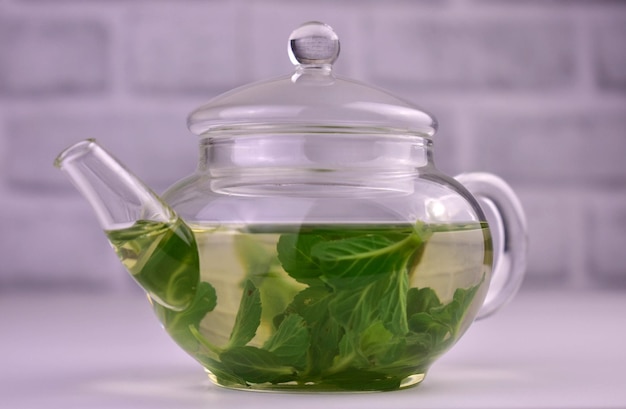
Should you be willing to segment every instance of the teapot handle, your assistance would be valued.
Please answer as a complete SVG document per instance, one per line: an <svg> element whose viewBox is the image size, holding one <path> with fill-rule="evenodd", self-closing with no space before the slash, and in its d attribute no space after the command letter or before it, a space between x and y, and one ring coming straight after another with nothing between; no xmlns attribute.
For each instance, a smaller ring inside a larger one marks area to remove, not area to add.
<svg viewBox="0 0 626 409"><path fill-rule="evenodd" d="M524 211L517 196L506 182L493 174L478 172L460 174L455 177L478 201L487 219L492 236L494 253L493 263L494 267L489 289L485 301L478 314L477 319L481 319L491 315L512 299L520 287L525 273L527 257L527 226Z"/></svg>

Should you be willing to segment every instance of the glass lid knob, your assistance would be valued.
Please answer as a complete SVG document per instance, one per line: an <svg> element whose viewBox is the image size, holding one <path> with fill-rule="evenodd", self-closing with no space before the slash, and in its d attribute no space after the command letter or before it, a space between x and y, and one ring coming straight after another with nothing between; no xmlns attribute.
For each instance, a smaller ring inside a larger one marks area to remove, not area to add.
<svg viewBox="0 0 626 409"><path fill-rule="evenodd" d="M313 66L325 66L333 64L340 52L340 45L338 36L330 26L320 22L307 22L292 32L289 38L289 56L292 63L297 66L309 67Z"/></svg>

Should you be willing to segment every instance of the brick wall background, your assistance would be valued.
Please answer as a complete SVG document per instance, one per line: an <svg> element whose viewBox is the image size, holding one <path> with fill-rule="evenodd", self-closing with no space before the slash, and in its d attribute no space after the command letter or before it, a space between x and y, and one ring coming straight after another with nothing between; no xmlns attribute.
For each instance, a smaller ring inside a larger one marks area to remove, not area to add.
<svg viewBox="0 0 626 409"><path fill-rule="evenodd" d="M127 291L134 287L117 262L87 205L52 163L56 154L69 144L88 137L98 138L159 192L195 169L197 139L185 129L186 114L198 105L235 86L292 71L286 52L287 35L302 22L319 19L333 26L342 40L342 53L336 65L336 72L385 88L430 110L442 124L435 141L437 165L451 175L470 170L492 171L504 177L519 194L527 211L530 233L530 258L525 290L550 287L626 289L626 1L479 0L312 1L140 0L0 0L0 292L42 288L72 288L88 291Z"/></svg>

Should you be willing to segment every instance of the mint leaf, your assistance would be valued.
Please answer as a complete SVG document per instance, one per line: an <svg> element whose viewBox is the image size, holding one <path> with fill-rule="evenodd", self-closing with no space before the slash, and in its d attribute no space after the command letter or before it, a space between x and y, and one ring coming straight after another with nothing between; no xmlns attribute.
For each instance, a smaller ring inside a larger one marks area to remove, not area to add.
<svg viewBox="0 0 626 409"><path fill-rule="evenodd" d="M198 328L203 318L216 307L217 297L215 289L209 282L199 282L195 296L190 304L184 311L175 311L162 306L157 303L153 303L153 307L157 315L167 331L178 344L184 349L188 351L192 351L198 349L198 343L194 336L189 332L189 327Z"/></svg>
<svg viewBox="0 0 626 409"><path fill-rule="evenodd" d="M296 295L284 314L297 314L303 318L310 335L310 344L307 356L307 375L312 376L320 373L331 365L334 358L337 354L340 340L343 335L343 331L340 326L331 316L329 310L329 304L334 295L328 287L316 286L306 288ZM275 326L285 319L286 315L282 315L275 318Z"/></svg>
<svg viewBox="0 0 626 409"><path fill-rule="evenodd" d="M261 302L259 292L251 280L247 280L244 286L239 307L233 328L229 340L227 348L242 346L248 343L256 334L256 330L260 324L261 316Z"/></svg>
<svg viewBox="0 0 626 409"><path fill-rule="evenodd" d="M433 346L441 343L453 336L453 327L445 321L441 321L440 317L434 316L424 312L420 312L412 315L408 321L411 332L428 334L430 337L430 344Z"/></svg>
<svg viewBox="0 0 626 409"><path fill-rule="evenodd" d="M380 280L362 288L358 288L354 290L344 290L335 292L332 298L329 302L329 311L334 319L348 331L359 332L365 329L379 315L378 302L384 297L384 291L387 287L387 280Z"/></svg>
<svg viewBox="0 0 626 409"><path fill-rule="evenodd" d="M129 228L105 231L117 254L131 275L154 300L172 309L180 311L186 309L193 300L200 277L199 256L194 234L188 226L179 218L171 222L158 222L147 220L139 220Z"/></svg>
<svg viewBox="0 0 626 409"><path fill-rule="evenodd" d="M453 297L453 301L458 303L457 318L457 325L464 317L471 304L474 299L477 292L484 279L484 275L480 283L472 287L466 289L462 288L456 289Z"/></svg>
<svg viewBox="0 0 626 409"><path fill-rule="evenodd" d="M329 311L334 320L340 324L345 333L339 344L339 355L334 359L332 371L338 371L350 368L369 368L381 364L389 363L402 354L403 339L409 331L406 315L406 296L408 289L408 275L403 268L395 272L384 275L363 288L337 291L332 301L329 302Z"/></svg>
<svg viewBox="0 0 626 409"><path fill-rule="evenodd" d="M441 302L433 289L429 288L409 288L407 295L407 316L409 317L416 313L429 311L433 308L441 306Z"/></svg>
<svg viewBox="0 0 626 409"><path fill-rule="evenodd" d="M419 340L421 346L427 345L433 355L449 347L459 336L460 327L480 285L482 282L468 289L456 289L452 301L442 306L434 292L430 289L422 289L413 291L410 297L413 303L407 311L423 310L410 315L408 322L409 328L413 333L427 335ZM422 298L418 299L421 294Z"/></svg>
<svg viewBox="0 0 626 409"><path fill-rule="evenodd" d="M275 382L286 382L295 378L296 372L293 367L281 364L275 354L266 350L250 346L237 346L229 349L220 354L221 363L232 373L237 377L244 379L248 382L256 383Z"/></svg>
<svg viewBox="0 0 626 409"><path fill-rule="evenodd" d="M277 246L278 258L281 263L284 270L292 277L298 281L307 284L315 283L315 279L321 274L317 261L312 258L311 251L314 246L325 239L321 236L317 235L299 234L283 234L279 239Z"/></svg>
<svg viewBox="0 0 626 409"><path fill-rule="evenodd" d="M360 334L360 339L359 346L363 354L368 357L374 357L382 355L386 353L389 345L395 336L388 330L387 330L381 320L376 320Z"/></svg>
<svg viewBox="0 0 626 409"><path fill-rule="evenodd" d="M456 336L472 301L482 282L467 289L456 289L451 302L445 305L431 309L431 314L435 320L441 323L445 323L451 327L452 334Z"/></svg>
<svg viewBox="0 0 626 409"><path fill-rule="evenodd" d="M298 315L292 314L285 318L277 329L266 342L262 348L273 353L281 362L292 365L299 368L303 368L306 364L306 357L310 342L309 332L302 317Z"/></svg>
<svg viewBox="0 0 626 409"><path fill-rule="evenodd" d="M346 239L320 242L315 244L311 250L311 256L319 265L323 273L324 281L336 289L349 288L356 286L362 286L378 279L381 275L390 274L402 268L406 261L406 257L414 248L406 246L407 240L395 242L385 236L368 234L368 235L352 237Z"/></svg>
<svg viewBox="0 0 626 409"><path fill-rule="evenodd" d="M408 331L408 326L406 313L407 305L407 293L409 289L409 278L405 269L401 268L394 274L387 278L388 283L383 297L379 301L378 305L380 310L380 316L388 329L396 336L404 336Z"/></svg>
<svg viewBox="0 0 626 409"><path fill-rule="evenodd" d="M339 345L339 356L333 361L334 371L347 367L366 368L377 363L388 362L401 353L399 349L409 329L406 317L406 293L408 285L408 275L402 272L394 276L384 277L364 288L351 291L345 290L337 292L335 297L329 304L329 310L333 319L340 324L345 334Z"/></svg>

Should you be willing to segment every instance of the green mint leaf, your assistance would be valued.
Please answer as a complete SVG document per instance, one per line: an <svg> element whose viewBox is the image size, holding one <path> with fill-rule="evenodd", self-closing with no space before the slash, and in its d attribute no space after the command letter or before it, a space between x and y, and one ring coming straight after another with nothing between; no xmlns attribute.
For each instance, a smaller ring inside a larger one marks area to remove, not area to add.
<svg viewBox="0 0 626 409"><path fill-rule="evenodd" d="M216 289L208 282L199 283L197 292L190 306L185 310L179 313L174 313L176 320L185 320L185 324L194 324L198 326L201 320L205 317L207 313L212 311L216 307L217 301Z"/></svg>
<svg viewBox="0 0 626 409"><path fill-rule="evenodd" d="M359 333L369 326L374 321L381 320L389 331L398 336L404 336L408 331L408 327L406 315L406 296L409 284L407 273L403 269L383 276L363 287L358 287L337 291L329 304L329 310L332 316L346 331Z"/></svg>
<svg viewBox="0 0 626 409"><path fill-rule="evenodd" d="M354 290L344 290L335 292L328 304L329 311L332 317L348 332L354 332L359 333L363 330L380 315L378 304L382 297L387 286L386 279L383 283L375 282L362 288L358 288Z"/></svg>
<svg viewBox="0 0 626 409"><path fill-rule="evenodd" d="M309 349L307 373L313 375L322 374L332 363L334 358L338 353L338 345L344 334L342 328L327 314L322 321L314 323L309 326L311 337L311 344Z"/></svg>
<svg viewBox="0 0 626 409"><path fill-rule="evenodd" d="M311 286L313 287L308 287L299 292L285 310L285 314L297 314L301 316L308 325L321 321L328 314L328 303L330 299L332 299L333 294L327 287L319 286Z"/></svg>
<svg viewBox="0 0 626 409"><path fill-rule="evenodd" d="M414 292L410 297L414 302L411 308L415 310L421 309L425 311L414 312L408 319L409 328L413 334L419 334L423 335L419 340L418 348L428 345L427 349L433 356L449 347L459 336L460 327L479 287L482 283L467 289L456 289L452 301L444 305L435 300L436 294L430 289L422 289ZM418 294L424 297L419 301L415 301Z"/></svg>
<svg viewBox="0 0 626 409"><path fill-rule="evenodd" d="M106 231L108 238L123 263L131 275L148 294L156 301L172 309L180 311L186 309L194 298L200 275L198 250L193 232L180 218L167 223L145 220L139 220L129 228Z"/></svg>
<svg viewBox="0 0 626 409"><path fill-rule="evenodd" d="M414 357L426 356L432 351L433 345L433 340L431 335L427 333L423 332L416 333L411 331L406 337L406 345L407 351L406 355L412 359L416 358Z"/></svg>
<svg viewBox="0 0 626 409"><path fill-rule="evenodd" d="M339 240L320 242L314 245L311 251L312 258L317 261L323 273L325 281L335 289L352 288L356 286L362 286L378 278L382 275L392 273L397 267L397 257L395 253L399 248L398 244L384 236L378 235L365 235Z"/></svg>
<svg viewBox="0 0 626 409"><path fill-rule="evenodd" d="M381 365L388 365L399 359L403 352L406 345L405 336L400 337L393 334L386 328L382 321L378 320L373 323L367 328L363 332L360 336L360 343L359 345L362 355L366 356L369 364L378 366Z"/></svg>
<svg viewBox="0 0 626 409"><path fill-rule="evenodd" d="M391 361L402 353L401 348L404 343L403 339L409 331L406 315L406 293L408 289L408 277L405 272L400 273L382 278L366 287L350 291L346 290L338 291L335 298L329 303L329 310L333 319L340 324L345 334L339 345L339 354L333 362L334 371L345 367L366 368L377 363L387 363Z"/></svg>
<svg viewBox="0 0 626 409"><path fill-rule="evenodd" d="M250 346L237 346L229 349L220 354L220 360L224 367L228 369L227 373L231 373L240 378L244 379L248 382L256 383L275 382L286 382L295 378L296 372L294 368L290 366L283 365L273 352Z"/></svg>
<svg viewBox="0 0 626 409"><path fill-rule="evenodd" d="M436 345L452 337L453 328L445 321L441 321L439 317L435 317L425 312L421 312L412 315L409 320L409 326L411 330L416 333L424 333L430 335L432 344Z"/></svg>
<svg viewBox="0 0 626 409"><path fill-rule="evenodd" d="M368 368L370 364L367 357L361 353L359 346L359 336L354 333L348 333L342 337L339 343L338 353L334 358L332 362L332 366L325 371L332 374L339 373L351 368L360 368L358 369Z"/></svg>
<svg viewBox="0 0 626 409"><path fill-rule="evenodd" d="M263 349L270 351L283 363L292 365L299 368L303 368L306 364L306 357L310 342L309 332L302 317L298 315L292 314L284 318L277 330L271 335L263 346Z"/></svg>
<svg viewBox="0 0 626 409"><path fill-rule="evenodd" d="M402 268L392 275L387 278L388 283L383 296L379 301L380 316L385 324L386 328L390 330L395 336L403 336L409 331L406 313L407 305L407 293L409 289L409 278L406 269Z"/></svg>
<svg viewBox="0 0 626 409"><path fill-rule="evenodd" d="M360 334L360 339L359 346L363 354L368 357L377 357L383 355L387 352L389 345L393 342L394 335L386 328L381 320L376 320Z"/></svg>
<svg viewBox="0 0 626 409"><path fill-rule="evenodd" d="M191 351L197 349L198 343L194 336L189 331L189 327L198 328L205 316L214 309L217 303L217 297L215 289L212 285L207 282L199 282L195 296L188 308L182 311L175 311L162 306L157 303L153 303L153 308L167 331L177 343L187 351Z"/></svg>
<svg viewBox="0 0 626 409"><path fill-rule="evenodd" d="M456 289L453 298L454 301L458 302L459 308L463 316L464 316L471 304L478 290L484 279L484 276L480 283L472 287L466 289L460 288Z"/></svg>
<svg viewBox="0 0 626 409"><path fill-rule="evenodd" d="M321 273L318 265L311 255L311 251L314 245L324 240L322 236L311 234L283 234L279 239L277 246L278 258L284 270L292 277L298 281L307 284L315 283L315 280Z"/></svg>
<svg viewBox="0 0 626 409"><path fill-rule="evenodd" d="M338 353L339 343L343 333L341 327L331 316L329 312L329 303L333 298L334 295L328 287L315 286L313 287L307 287L295 296L292 302L285 311L285 314L296 314L302 317L310 334L310 346L308 351L307 364L308 367L306 372L310 375L314 375L318 374L331 365L334 358ZM280 316L275 322L285 319L286 316Z"/></svg>
<svg viewBox="0 0 626 409"><path fill-rule="evenodd" d="M456 289L451 302L445 305L431 309L431 314L433 318L441 323L446 323L451 327L451 331L455 337L456 336L462 323L473 300L477 291L482 283L482 282L472 287L465 289L462 288Z"/></svg>
<svg viewBox="0 0 626 409"><path fill-rule="evenodd" d="M261 316L261 301L259 292L257 288L251 280L247 280L244 286L240 303L233 328L230 336L227 348L242 346L248 343L256 335L256 331L260 324Z"/></svg>
<svg viewBox="0 0 626 409"><path fill-rule="evenodd" d="M407 316L409 317L420 312L429 312L433 308L441 306L441 302L433 289L429 288L409 288L407 295Z"/></svg>
<svg viewBox="0 0 626 409"><path fill-rule="evenodd" d="M188 308L182 311L175 311L167 308L157 303L152 304L155 312L164 324L167 330L171 331L185 329L190 325L199 326L200 321L204 318L206 314L214 309L217 303L217 297L215 289L209 282L200 282L194 298Z"/></svg>
<svg viewBox="0 0 626 409"><path fill-rule="evenodd" d="M405 337L409 331L407 319L407 293L409 289L409 281L407 265L421 244L419 236L411 233L402 237L397 234L387 236L370 234L317 244L313 250L313 255L318 259L324 273L324 280L336 290L329 304L330 315L343 329L344 335L339 344L339 354L333 361L333 371L339 371L349 367L356 368L367 368L378 364L391 362L401 355Z"/></svg>

